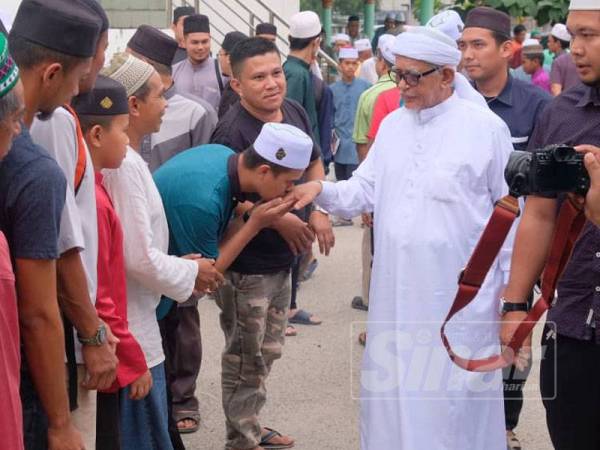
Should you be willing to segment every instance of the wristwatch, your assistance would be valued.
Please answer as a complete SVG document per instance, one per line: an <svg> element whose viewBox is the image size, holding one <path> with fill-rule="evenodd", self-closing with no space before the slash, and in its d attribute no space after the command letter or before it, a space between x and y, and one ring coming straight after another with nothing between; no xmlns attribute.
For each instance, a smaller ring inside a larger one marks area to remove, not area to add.
<svg viewBox="0 0 600 450"><path fill-rule="evenodd" d="M77 338L82 345L95 346L101 346L105 344L107 340L107 336L106 327L103 323L98 328L94 336L90 338L82 338L77 332Z"/></svg>
<svg viewBox="0 0 600 450"><path fill-rule="evenodd" d="M314 211L316 211L322 213L326 215L329 215L328 211L327 211L321 207L315 204L314 205Z"/></svg>
<svg viewBox="0 0 600 450"><path fill-rule="evenodd" d="M501 305L500 315L503 316L507 313L510 312L520 311L525 312L529 312L529 306L527 302L512 302L507 300L506 298L502 297L500 301Z"/></svg>

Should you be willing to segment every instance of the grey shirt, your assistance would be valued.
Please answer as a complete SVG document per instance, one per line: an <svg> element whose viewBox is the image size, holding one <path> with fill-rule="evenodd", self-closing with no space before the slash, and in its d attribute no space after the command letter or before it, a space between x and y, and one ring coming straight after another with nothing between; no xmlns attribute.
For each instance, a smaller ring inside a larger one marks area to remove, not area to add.
<svg viewBox="0 0 600 450"><path fill-rule="evenodd" d="M209 57L200 64L194 64L187 58L173 66L173 77L177 91L182 92L189 93L202 98L210 103L215 110L217 110L220 102L222 86L223 81L220 74L220 70L214 58Z"/></svg>

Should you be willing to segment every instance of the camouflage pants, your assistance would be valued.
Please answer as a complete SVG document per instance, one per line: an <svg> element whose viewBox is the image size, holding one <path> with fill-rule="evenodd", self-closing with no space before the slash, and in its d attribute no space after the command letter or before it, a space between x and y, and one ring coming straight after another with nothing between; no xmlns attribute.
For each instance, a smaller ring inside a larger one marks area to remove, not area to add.
<svg viewBox="0 0 600 450"><path fill-rule="evenodd" d="M226 418L227 440L226 448L245 449L255 448L260 443L261 429L258 418L260 412L266 401L266 392L265 381L275 360L281 357L287 323L287 316L290 299L290 274L286 271L265 275L245 275L233 272L226 273L227 282L219 291L216 296L217 303L221 309L220 321L226 342L222 357L222 398L224 411Z"/></svg>

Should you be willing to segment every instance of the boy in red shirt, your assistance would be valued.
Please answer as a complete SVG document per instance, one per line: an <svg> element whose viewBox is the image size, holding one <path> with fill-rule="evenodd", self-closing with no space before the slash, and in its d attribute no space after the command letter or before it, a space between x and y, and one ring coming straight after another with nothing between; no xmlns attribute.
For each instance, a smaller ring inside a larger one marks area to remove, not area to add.
<svg viewBox="0 0 600 450"><path fill-rule="evenodd" d="M127 296L123 246L123 234L120 222L111 200L102 183L101 169L117 169L124 159L129 141L126 131L129 123L128 98L124 87L119 83L107 77L99 76L93 90L74 99L73 106L79 117L84 137L90 152L96 175L96 191L98 226L98 286L96 308L101 319L108 324L118 341L116 352L119 363L115 382L107 392L98 394L97 441L96 448L120 448L119 437L119 402L118 391L129 385L131 400L143 399L148 393L152 385L152 379L141 347L128 328L127 315Z"/></svg>

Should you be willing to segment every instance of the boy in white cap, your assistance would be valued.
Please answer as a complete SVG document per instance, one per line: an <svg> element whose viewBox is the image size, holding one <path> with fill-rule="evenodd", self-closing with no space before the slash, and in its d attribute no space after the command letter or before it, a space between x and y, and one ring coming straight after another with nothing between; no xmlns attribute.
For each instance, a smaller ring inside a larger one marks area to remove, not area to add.
<svg viewBox="0 0 600 450"><path fill-rule="evenodd" d="M545 353L540 365L541 389L549 432L555 449L597 449L600 442L599 418L596 411L600 398L600 392L596 388L599 373L600 337L598 315L599 288L598 283L598 262L600 254L600 228L588 222L575 244L571 257L558 281L557 297L547 316L546 330L542 333ZM552 144L582 145L589 144L600 147L600 3L596 0L572 0L566 25L572 37L571 52L581 82L552 100L543 112L529 143L530 150ZM524 303L543 269L555 226L558 199L539 196L528 196L515 241L511 271L504 297L514 303ZM516 323L524 319L525 311L517 311L504 314L501 335L502 342L507 344L515 330Z"/></svg>
<svg viewBox="0 0 600 450"><path fill-rule="evenodd" d="M360 95L370 87L370 83L355 76L359 61L358 51L354 48L341 48L339 55L339 64L341 76L341 80L334 83L331 87L334 96L335 112L335 130L339 139L339 146L334 156L336 179L341 180L347 180L358 166L358 156L355 143L351 140L354 127L354 121Z"/></svg>
<svg viewBox="0 0 600 450"><path fill-rule="evenodd" d="M541 89L549 93L550 93L550 78L548 73L544 69L544 60L545 62L544 49L537 39L528 39L523 43L522 52L522 67L525 73L531 76L531 83Z"/></svg>
<svg viewBox="0 0 600 450"><path fill-rule="evenodd" d="M313 134L317 142L320 141L317 108L311 76L310 67L316 55L320 49L322 26L318 15L312 11L302 11L292 17L290 23L290 51L287 61L283 64L287 85L287 92L286 97L295 100L303 106L310 119Z"/></svg>
<svg viewBox="0 0 600 450"><path fill-rule="evenodd" d="M553 26L550 36L548 38L548 49L553 53L555 57L551 67L550 73L551 91L554 96L558 96L564 91L580 83L575 64L569 50L571 40L571 36L565 24L558 23Z"/></svg>
<svg viewBox="0 0 600 450"><path fill-rule="evenodd" d="M313 147L312 139L296 127L280 123L266 123L252 146L241 153L236 153L228 147L216 144L191 149L171 159L155 173L155 179L163 200L168 220L171 226L171 251L178 255L198 253L216 260L216 268L225 274L228 282L217 294L217 302L221 310L221 326L225 335L226 343L222 358L222 394L227 430L227 449L259 449L258 445L279 444L279 449L293 446L293 439L261 427L257 419L266 400L265 381L275 360L280 359L286 326L290 295L289 273L281 272L278 280L260 275L242 275L236 272L225 272L243 249L263 228L268 227L291 209L292 203L281 200L302 176L309 164ZM249 194L257 193L263 200L241 216L230 220L239 202L244 202ZM242 282L246 290L237 289L234 296L232 284Z"/></svg>

